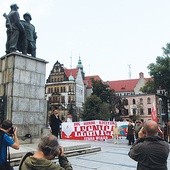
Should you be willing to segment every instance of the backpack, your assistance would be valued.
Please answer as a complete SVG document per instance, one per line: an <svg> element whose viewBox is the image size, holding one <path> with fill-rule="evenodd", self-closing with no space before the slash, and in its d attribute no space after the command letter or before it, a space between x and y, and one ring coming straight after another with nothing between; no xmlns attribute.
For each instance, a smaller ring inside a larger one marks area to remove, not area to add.
<svg viewBox="0 0 170 170"><path fill-rule="evenodd" d="M31 152L27 152L22 159L19 166L19 170L21 170L21 167L26 158L33 155L33 153Z"/></svg>

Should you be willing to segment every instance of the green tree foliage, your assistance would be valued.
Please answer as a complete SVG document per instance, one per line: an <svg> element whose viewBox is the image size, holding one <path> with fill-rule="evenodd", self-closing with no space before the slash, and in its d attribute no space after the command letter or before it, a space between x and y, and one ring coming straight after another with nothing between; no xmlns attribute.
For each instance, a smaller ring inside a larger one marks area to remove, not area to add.
<svg viewBox="0 0 170 170"><path fill-rule="evenodd" d="M166 46L166 48L163 47L163 56L158 56L156 59L156 63L152 63L148 65L149 73L152 78L152 80L147 82L140 90L145 93L151 94L152 93L156 93L156 90L159 89L165 89L168 94L169 98L170 96L170 43L167 43Z"/></svg>
<svg viewBox="0 0 170 170"><path fill-rule="evenodd" d="M109 85L104 83L100 80L95 80L97 81L92 80L93 91L92 95L96 95L97 96L103 101L101 102L106 102L108 104L110 112L116 113L116 109L120 110L124 108L124 107L121 97L116 95L113 89L110 89Z"/></svg>
<svg viewBox="0 0 170 170"><path fill-rule="evenodd" d="M153 63L149 64L148 69L150 70L149 72L150 76L154 78L154 82L156 89L165 89L169 96L170 96L170 45L169 42L166 46L166 48L163 47L162 50L163 48L163 56L158 56L156 59L156 63Z"/></svg>
<svg viewBox="0 0 170 170"><path fill-rule="evenodd" d="M101 99L95 95L93 95L89 96L86 100L86 101L84 105L84 111L82 115L82 119L86 121L89 120L108 120L110 115L109 112L109 111L108 107L106 103L101 101Z"/></svg>
<svg viewBox="0 0 170 170"><path fill-rule="evenodd" d="M144 92L142 93L151 94L156 93L156 89L155 84L153 80L151 80L147 82L146 83L143 87L141 87L140 91Z"/></svg>
<svg viewBox="0 0 170 170"><path fill-rule="evenodd" d="M96 82L93 78L92 80L92 84L93 90L92 95L95 95L99 97L102 101L103 102L107 102L108 104L109 100L109 94L110 92L109 87L106 83L105 85L101 80L96 80Z"/></svg>
<svg viewBox="0 0 170 170"><path fill-rule="evenodd" d="M88 100L85 102L84 109L84 114L88 114L89 113L88 121L89 120L97 119L99 116L97 116L97 118L94 117L97 115L93 114L95 113L91 114L94 110L99 112L99 115L101 114L101 113L105 115L104 117L102 116L100 116L103 120L104 119L106 118L108 121L108 119L112 120L114 116L117 120L121 120L120 117L122 112L121 111L122 107L123 109L124 107L122 103L123 103L120 97L115 94L114 90L111 90L108 85L108 84L103 83L101 80L96 80L96 82L93 78L91 81L92 81L93 92L91 95L91 100L96 99L92 97L95 96L102 102L97 102L100 106L101 104L100 108L99 105L97 111L93 104L89 105ZM119 113L116 113L116 109L120 110L119 111ZM85 111L87 111L86 107L89 108L88 113ZM94 103L97 101L95 100L93 103ZM87 117L84 115L83 115L83 117ZM90 109L91 111L91 112L89 111Z"/></svg>

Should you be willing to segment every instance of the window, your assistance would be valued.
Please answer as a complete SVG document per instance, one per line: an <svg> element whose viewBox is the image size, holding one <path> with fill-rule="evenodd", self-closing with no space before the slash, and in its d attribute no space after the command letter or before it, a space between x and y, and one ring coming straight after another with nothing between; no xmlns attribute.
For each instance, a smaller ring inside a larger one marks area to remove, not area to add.
<svg viewBox="0 0 170 170"><path fill-rule="evenodd" d="M71 92L71 86L69 86L69 92Z"/></svg>
<svg viewBox="0 0 170 170"><path fill-rule="evenodd" d="M133 111L133 115L136 115L136 109L131 110Z"/></svg>
<svg viewBox="0 0 170 170"><path fill-rule="evenodd" d="M140 104L143 104L143 100L144 99L140 98Z"/></svg>
<svg viewBox="0 0 170 170"><path fill-rule="evenodd" d="M144 115L143 108L140 108L140 115Z"/></svg>
<svg viewBox="0 0 170 170"><path fill-rule="evenodd" d="M48 88L48 93L50 93L50 88Z"/></svg>
<svg viewBox="0 0 170 170"><path fill-rule="evenodd" d="M128 100L127 99L123 99L123 103L124 105L128 105Z"/></svg>
<svg viewBox="0 0 170 170"><path fill-rule="evenodd" d="M147 104L151 104L151 100L149 96L147 99Z"/></svg>
<svg viewBox="0 0 170 170"><path fill-rule="evenodd" d="M136 104L136 102L134 98L133 100L133 104Z"/></svg>
<svg viewBox="0 0 170 170"><path fill-rule="evenodd" d="M57 87L57 92L59 92L59 87Z"/></svg>
<svg viewBox="0 0 170 170"><path fill-rule="evenodd" d="M61 96L61 102L64 103L65 103L65 96Z"/></svg>
<svg viewBox="0 0 170 170"><path fill-rule="evenodd" d="M151 108L148 108L148 115L151 115Z"/></svg>

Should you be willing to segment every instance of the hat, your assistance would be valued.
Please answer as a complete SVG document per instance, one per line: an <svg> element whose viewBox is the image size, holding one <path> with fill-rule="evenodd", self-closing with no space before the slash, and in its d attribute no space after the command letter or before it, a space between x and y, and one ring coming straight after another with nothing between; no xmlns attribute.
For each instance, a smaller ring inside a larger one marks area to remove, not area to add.
<svg viewBox="0 0 170 170"><path fill-rule="evenodd" d="M30 17L30 20L32 20L30 13L26 12L28 13L25 13L23 16L25 20L25 17L26 15Z"/></svg>
<svg viewBox="0 0 170 170"><path fill-rule="evenodd" d="M11 3L10 8L15 7L18 9L19 9L18 5L16 4L12 4Z"/></svg>

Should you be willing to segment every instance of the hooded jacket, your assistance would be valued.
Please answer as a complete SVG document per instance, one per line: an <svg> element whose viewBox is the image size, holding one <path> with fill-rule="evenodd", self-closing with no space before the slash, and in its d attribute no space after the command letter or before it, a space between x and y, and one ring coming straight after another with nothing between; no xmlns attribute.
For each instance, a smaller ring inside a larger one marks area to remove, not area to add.
<svg viewBox="0 0 170 170"><path fill-rule="evenodd" d="M23 170L71 170L73 169L70 163L65 156L59 156L59 164L56 164L50 160L49 160L42 158L41 159L30 156L26 158L22 165L20 165L20 169Z"/></svg>

